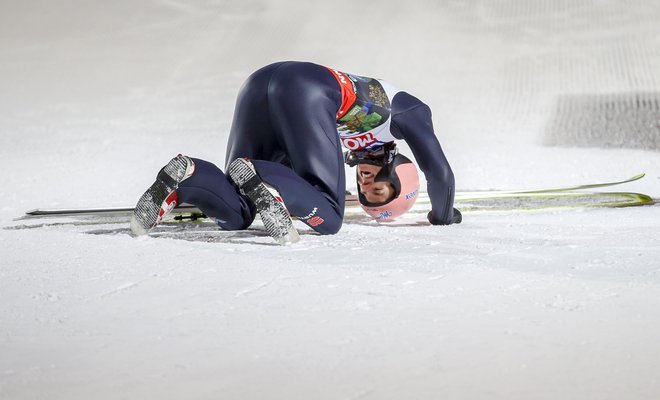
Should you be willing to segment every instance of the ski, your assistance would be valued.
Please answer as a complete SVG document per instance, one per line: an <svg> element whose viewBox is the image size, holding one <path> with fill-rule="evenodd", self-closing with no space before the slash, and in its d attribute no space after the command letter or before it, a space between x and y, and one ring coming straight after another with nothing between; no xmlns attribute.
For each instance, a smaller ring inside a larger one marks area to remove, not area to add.
<svg viewBox="0 0 660 400"><path fill-rule="evenodd" d="M631 192L548 192L544 193L511 193L494 196L477 197L473 196L464 198L457 196L455 200L455 206L465 213L486 212L519 211L577 208L610 207L624 207L655 204L655 200L649 196L644 194ZM16 220L59 217L97 218L109 220L114 219L122 220L131 216L134 208L127 208L52 209L39 209L30 211ZM184 204L174 209L166 219L170 221L193 221L207 217L196 207ZM429 204L424 202L417 202L408 213L417 213L428 212ZM357 205L346 205L345 214L350 215L362 213L361 208Z"/></svg>
<svg viewBox="0 0 660 400"><path fill-rule="evenodd" d="M456 197L454 204L463 214L537 211L548 211L566 209L605 208L620 208L655 204L655 199L645 194L630 192L540 192L523 194L517 193L502 193L496 196L477 197L473 196L460 198ZM428 202L417 202L407 213L428 213L430 204ZM360 214L361 208L357 206L348 206L345 211L346 215L353 215Z"/></svg>
<svg viewBox="0 0 660 400"><path fill-rule="evenodd" d="M475 200L485 198L497 197L515 195L532 195L546 193L555 193L577 191L597 188L601 188L615 186L633 182L643 178L646 173L640 173L624 180L608 182L594 183L563 187L526 190L491 190L469 191L458 191L455 196L455 201L464 200ZM357 195L351 194L346 195L346 206L359 205ZM418 195L417 203L427 204L431 202L427 193L423 192Z"/></svg>
<svg viewBox="0 0 660 400"><path fill-rule="evenodd" d="M635 181L642 178L645 174L639 174L625 180L602 183L596 183L559 188L513 191L480 191L458 192L455 197L455 207L466 213L479 212L541 210L569 208L613 207L623 207L654 204L656 200L644 194L629 192L578 192L580 190L613 186ZM16 220L55 217L67 217L121 219L132 214L134 209L130 207L112 207L106 208L35 209L27 212ZM181 204L174 209L172 214L168 216L168 221L182 221L202 219L206 217L197 207L187 204ZM430 201L427 193L421 193L418 201L408 213L428 212ZM347 194L345 215L354 215L362 211L355 195Z"/></svg>
<svg viewBox="0 0 660 400"><path fill-rule="evenodd" d="M584 184L580 185L554 188L528 190L502 191L493 190L462 192L463 196L486 194L492 194L496 195L501 194L532 194L539 193L560 192L584 190L598 188L609 187L633 182L641 179L646 176L644 172L630 177L630 178L618 181Z"/></svg>
<svg viewBox="0 0 660 400"><path fill-rule="evenodd" d="M41 209L35 209L26 212L24 217L18 219L24 219L32 217L38 218L38 217L61 216L110 216L117 215L115 216L129 215L134 212L134 207L110 207L106 208L85 208ZM197 207L187 204L183 204L175 208L176 212L182 213L191 212L200 212Z"/></svg>

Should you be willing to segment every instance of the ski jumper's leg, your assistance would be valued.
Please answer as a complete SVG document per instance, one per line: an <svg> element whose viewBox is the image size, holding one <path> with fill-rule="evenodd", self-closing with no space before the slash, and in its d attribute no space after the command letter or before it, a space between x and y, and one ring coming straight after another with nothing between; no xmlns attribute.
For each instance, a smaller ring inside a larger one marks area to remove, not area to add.
<svg viewBox="0 0 660 400"><path fill-rule="evenodd" d="M274 73L269 86L269 103L272 121L290 163L294 176L286 176L287 171L282 169L272 169L263 173L258 169L264 180L278 189L291 213L318 232L324 234L333 234L339 231L343 221L345 194L345 177L343 157L336 124L336 114L341 104L341 90L333 74L324 67L309 63L292 62L283 64Z"/></svg>
<svg viewBox="0 0 660 400"><path fill-rule="evenodd" d="M247 228L254 220L256 212L253 205L249 202L245 196L240 195L234 186L220 169L212 163L202 160L192 158L195 165L195 171L192 176L181 183L177 190L179 202L193 204L209 217L213 218L220 227L225 230L239 230Z"/></svg>
<svg viewBox="0 0 660 400"><path fill-rule="evenodd" d="M265 67L251 76L243 87L238 102L228 146L227 164L239 157L250 157L262 179L279 191L290 213L321 234L335 234L340 228L343 220L345 193L345 181L343 159L336 126L336 114L341 104L341 90L334 76L324 67L310 63L286 62ZM265 86L267 95L262 94ZM264 120L267 116L268 125Z"/></svg>
<svg viewBox="0 0 660 400"><path fill-rule="evenodd" d="M329 200L326 195L310 184L297 174L290 168L278 163L262 160L252 160L253 164L264 182L277 189L283 200L290 214L322 234L334 234L340 230L342 223L342 219L333 206L334 202Z"/></svg>

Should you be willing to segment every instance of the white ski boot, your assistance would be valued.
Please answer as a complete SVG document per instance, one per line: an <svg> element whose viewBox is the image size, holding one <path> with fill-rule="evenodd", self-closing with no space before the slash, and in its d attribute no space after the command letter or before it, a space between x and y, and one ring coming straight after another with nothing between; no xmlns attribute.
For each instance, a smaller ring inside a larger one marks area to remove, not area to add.
<svg viewBox="0 0 660 400"><path fill-rule="evenodd" d="M293 225L292 220L278 192L273 188L266 185L258 175L253 165L249 160L242 158L238 158L231 163L228 170L228 174L232 181L238 186L241 193L246 196L252 201L260 215L263 223L267 232L280 244L294 243L300 240L299 234Z"/></svg>
<svg viewBox="0 0 660 400"><path fill-rule="evenodd" d="M178 199L176 190L181 182L188 178L194 173L195 167L194 162L187 156L179 155L169 161L159 172L155 181L140 198L136 204L130 224L131 231L136 235L142 235L146 234L161 222L164 216L173 210L178 205Z"/></svg>

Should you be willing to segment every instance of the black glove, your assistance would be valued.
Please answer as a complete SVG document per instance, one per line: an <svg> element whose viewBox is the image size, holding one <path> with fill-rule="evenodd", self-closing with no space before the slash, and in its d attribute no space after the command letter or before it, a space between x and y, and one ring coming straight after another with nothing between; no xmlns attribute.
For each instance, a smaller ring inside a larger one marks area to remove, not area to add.
<svg viewBox="0 0 660 400"><path fill-rule="evenodd" d="M462 222L462 215L458 209L454 208L453 209L453 215L452 219L448 222L436 220L434 218L432 211L429 211L427 218L431 224L436 225L443 225L458 224Z"/></svg>

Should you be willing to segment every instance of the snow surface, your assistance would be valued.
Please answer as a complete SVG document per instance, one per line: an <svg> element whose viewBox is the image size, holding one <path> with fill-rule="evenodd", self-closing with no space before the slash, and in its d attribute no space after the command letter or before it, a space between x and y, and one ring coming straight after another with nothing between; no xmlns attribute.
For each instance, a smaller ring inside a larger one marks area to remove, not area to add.
<svg viewBox="0 0 660 400"><path fill-rule="evenodd" d="M39 207L132 206L162 165L178 152L222 163L237 90L250 72L270 62L289 59L309 60L359 74L382 77L425 100L433 108L436 131L455 172L458 190L532 188L622 179L644 171L647 177L624 188L660 197L660 152L641 149L613 149L596 136L589 147L546 147L546 132L558 98L565 95L599 96L660 93L660 5L653 1L534 0L468 1L272 1L154 0L98 2L29 0L3 3L0 22L0 149L6 168L0 179L4 201L0 209L0 398L5 399L436 399L660 399L660 207L466 216L462 225L448 227L347 224L337 236L321 237L305 232L299 244L280 248L263 236L236 236L240 241L179 240L159 237L131 238L120 227L85 235L89 228L69 225L14 230L23 211ZM620 131L638 143L637 132Z"/></svg>

